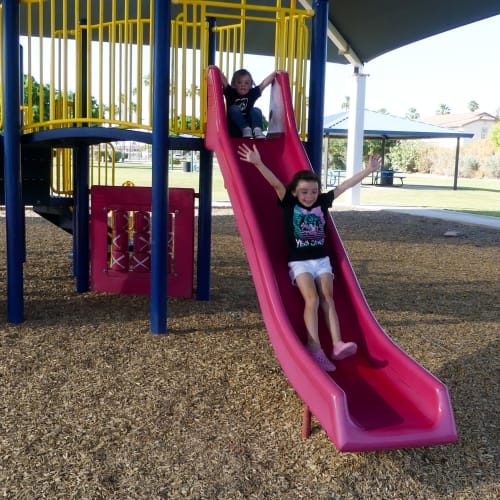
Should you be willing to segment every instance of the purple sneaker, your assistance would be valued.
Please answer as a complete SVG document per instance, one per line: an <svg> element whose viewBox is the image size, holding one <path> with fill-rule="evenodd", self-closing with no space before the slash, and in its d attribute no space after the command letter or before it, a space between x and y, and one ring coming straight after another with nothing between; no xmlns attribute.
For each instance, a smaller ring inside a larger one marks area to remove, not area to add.
<svg viewBox="0 0 500 500"><path fill-rule="evenodd" d="M327 372L332 372L336 370L336 368L334 364L330 362L330 361L325 354L322 349L319 349L318 351L310 353L313 358L320 367Z"/></svg>
<svg viewBox="0 0 500 500"><path fill-rule="evenodd" d="M347 357L351 356L355 354L357 350L357 345L353 342L348 342L346 343L341 341L336 343L333 349L332 354L332 359L337 360L341 360Z"/></svg>

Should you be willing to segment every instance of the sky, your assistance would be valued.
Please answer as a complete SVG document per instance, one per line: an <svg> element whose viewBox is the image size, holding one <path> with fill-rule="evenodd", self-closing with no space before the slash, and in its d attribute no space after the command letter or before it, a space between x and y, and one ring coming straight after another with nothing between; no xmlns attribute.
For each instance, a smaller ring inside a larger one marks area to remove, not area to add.
<svg viewBox="0 0 500 500"><path fill-rule="evenodd" d="M446 104L452 113L467 113L469 101L475 100L479 105L478 111L486 112L494 115L500 107L500 15L491 18L464 26L423 40L406 46L383 55L371 61L364 66L363 73L367 74L366 83L365 108L375 111L382 109L397 116L404 116L410 108L415 108L422 118L435 115L441 104ZM342 104L347 96L351 94L354 81L352 65L328 64L326 72L325 105L325 116L342 111ZM260 82L273 67L264 70L261 65L257 74L253 74L255 81Z"/></svg>
<svg viewBox="0 0 500 500"><path fill-rule="evenodd" d="M500 15L475 23L428 38L383 55L371 61L364 66L364 73L369 75L366 81L366 108L376 111L382 108L393 114L403 117L410 107L415 107L422 117L433 115L442 103L448 105L452 113L468 112L468 103L474 99L479 105L479 111L495 114L500 105ZM339 65L329 65L328 71L327 88L338 80L336 73L342 74L342 88L346 92L338 94L340 90L329 92L329 99L325 100L329 115L339 110L352 85L352 69L338 68Z"/></svg>

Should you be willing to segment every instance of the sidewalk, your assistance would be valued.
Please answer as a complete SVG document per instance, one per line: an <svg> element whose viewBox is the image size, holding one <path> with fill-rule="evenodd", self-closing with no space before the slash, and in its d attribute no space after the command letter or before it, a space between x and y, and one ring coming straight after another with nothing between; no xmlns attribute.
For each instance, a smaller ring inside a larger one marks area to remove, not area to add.
<svg viewBox="0 0 500 500"><path fill-rule="evenodd" d="M435 218L452 222L489 227L495 229L500 230L500 217L484 216L448 210L436 209L421 207L395 206L369 205L358 205L354 206L348 205L338 202L333 205L333 210L348 210L371 211L380 211L384 210L407 214L411 215ZM212 209L222 209L221 213L227 213L227 210L232 208L230 202L213 202Z"/></svg>
<svg viewBox="0 0 500 500"><path fill-rule="evenodd" d="M498 217L478 215L448 210L436 209L421 207L387 206L369 205L360 205L362 206L348 207L353 210L383 210L390 211L412 215L435 218L452 222L489 227L500 230L500 218Z"/></svg>

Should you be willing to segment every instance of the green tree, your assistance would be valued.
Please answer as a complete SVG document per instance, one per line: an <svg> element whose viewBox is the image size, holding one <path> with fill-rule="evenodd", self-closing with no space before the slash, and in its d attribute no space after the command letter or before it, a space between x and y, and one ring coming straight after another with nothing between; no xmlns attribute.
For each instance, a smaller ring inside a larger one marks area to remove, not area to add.
<svg viewBox="0 0 500 500"><path fill-rule="evenodd" d="M31 94L32 98L31 117L35 123L48 120L49 119L50 99L50 89L49 85L44 85L42 89L42 108L40 108L40 97L41 93L40 84L31 76L31 82L27 75L23 75L23 102L27 105L30 83L31 83Z"/></svg>
<svg viewBox="0 0 500 500"><path fill-rule="evenodd" d="M379 139L365 139L363 142L363 154L365 158L369 155L378 154L378 155L382 154L382 147L383 141ZM386 146L387 147L387 143L391 141L387 141Z"/></svg>
<svg viewBox="0 0 500 500"><path fill-rule="evenodd" d="M472 112L474 112L478 110L479 109L479 105L476 100L471 100L468 104L468 109Z"/></svg>
<svg viewBox="0 0 500 500"><path fill-rule="evenodd" d="M328 142L328 168L339 169L345 169L346 167L347 140L343 138L330 138Z"/></svg>
<svg viewBox="0 0 500 500"><path fill-rule="evenodd" d="M417 112L416 108L412 107L410 108L409 108L405 116L406 116L406 118L413 120L417 120L420 118L420 114Z"/></svg>
<svg viewBox="0 0 500 500"><path fill-rule="evenodd" d="M23 75L23 101L26 105L28 102L29 92L31 86L31 116L34 123L38 123L42 121L48 121L50 118L50 87L47 83L41 87L39 83L35 78L31 77L31 83L28 75ZM99 115L99 105L95 97L91 96L91 117L96 119ZM69 91L66 97L67 101L70 105L74 105L75 99L75 95L74 91ZM60 102L63 98L63 94L56 90L55 93L55 98L56 102ZM40 97L42 93L42 102L40 102Z"/></svg>
<svg viewBox="0 0 500 500"><path fill-rule="evenodd" d="M186 116L185 119L185 124L187 129L191 129L192 128L193 118L192 116ZM195 131L200 129L200 122L199 118L195 118L194 127ZM179 130L182 126L182 123L181 116L177 116L177 120Z"/></svg>
<svg viewBox="0 0 500 500"><path fill-rule="evenodd" d="M344 102L341 105L341 109L344 111L348 111L350 107L350 98L349 96L345 96Z"/></svg>
<svg viewBox="0 0 500 500"><path fill-rule="evenodd" d="M441 103L443 104L440 104L438 109L436 110L436 114L439 115L443 115L452 113L448 105Z"/></svg>
<svg viewBox="0 0 500 500"><path fill-rule="evenodd" d="M391 164L394 168L406 171L415 171L417 162L422 145L418 141L402 140L397 140L391 148L387 156Z"/></svg>
<svg viewBox="0 0 500 500"><path fill-rule="evenodd" d="M497 148L500 148L500 122L498 122L490 129L489 134L489 138Z"/></svg>

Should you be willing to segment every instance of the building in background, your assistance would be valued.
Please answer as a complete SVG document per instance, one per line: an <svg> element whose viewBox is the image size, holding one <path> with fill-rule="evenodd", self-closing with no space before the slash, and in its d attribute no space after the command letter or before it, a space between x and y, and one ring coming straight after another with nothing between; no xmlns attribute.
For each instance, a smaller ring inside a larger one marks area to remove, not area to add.
<svg viewBox="0 0 500 500"><path fill-rule="evenodd" d="M423 122L448 128L455 129L460 131L474 134L472 138L465 138L464 143L487 138L490 130L499 120L493 115L483 112L466 112L468 113L450 114L439 114L419 119Z"/></svg>

